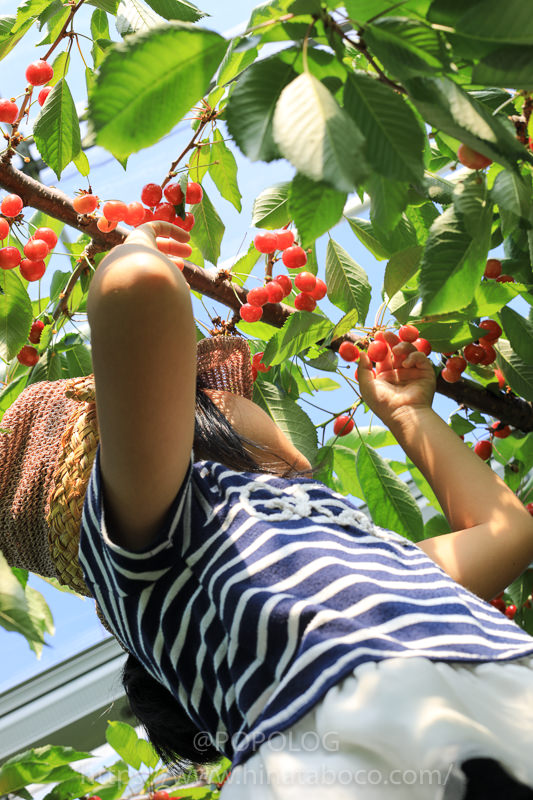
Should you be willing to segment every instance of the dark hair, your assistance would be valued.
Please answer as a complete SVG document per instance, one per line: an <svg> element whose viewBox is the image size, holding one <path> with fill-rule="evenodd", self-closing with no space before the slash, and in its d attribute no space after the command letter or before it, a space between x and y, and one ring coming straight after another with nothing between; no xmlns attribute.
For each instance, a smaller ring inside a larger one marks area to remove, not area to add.
<svg viewBox="0 0 533 800"><path fill-rule="evenodd" d="M149 740L161 759L172 771L182 768L186 761L199 764L206 764L218 760L222 755L212 746L203 746L199 751L195 745L196 736L200 733L179 702L165 687L152 677L135 657L129 654L124 667L122 678L125 691L132 711L146 731ZM246 451L245 445L260 446L241 437L199 384L196 393L194 452L196 459L218 461L235 470L259 472L267 471Z"/></svg>

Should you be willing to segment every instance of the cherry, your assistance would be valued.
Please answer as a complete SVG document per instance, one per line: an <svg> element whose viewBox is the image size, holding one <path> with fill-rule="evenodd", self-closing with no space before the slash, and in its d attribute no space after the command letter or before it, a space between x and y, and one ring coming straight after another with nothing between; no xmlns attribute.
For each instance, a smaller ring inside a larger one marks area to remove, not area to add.
<svg viewBox="0 0 533 800"><path fill-rule="evenodd" d="M10 194L3 199L0 205L0 211L7 217L12 218L18 216L23 207L23 201L17 194Z"/></svg>
<svg viewBox="0 0 533 800"><path fill-rule="evenodd" d="M46 266L44 260L36 260L22 259L19 266L20 272L23 278L30 282L40 280L46 271Z"/></svg>
<svg viewBox="0 0 533 800"><path fill-rule="evenodd" d="M511 429L509 425L505 425L498 421L493 423L490 427L491 431L496 438L507 438L511 433Z"/></svg>
<svg viewBox="0 0 533 800"><path fill-rule="evenodd" d="M117 222L106 219L106 217L102 216L97 221L97 227L100 231L105 233L109 232L113 230L117 227Z"/></svg>
<svg viewBox="0 0 533 800"><path fill-rule="evenodd" d="M479 363L486 366L492 364L496 359L496 352L493 347L489 344L482 344L483 353L483 357Z"/></svg>
<svg viewBox="0 0 533 800"><path fill-rule="evenodd" d="M38 95L38 102L41 107L43 106L45 102L53 88L54 87L48 86L47 86L41 90Z"/></svg>
<svg viewBox="0 0 533 800"><path fill-rule="evenodd" d="M458 382L461 378L461 373L448 367L444 367L441 372L441 376L445 381L449 383L453 383Z"/></svg>
<svg viewBox="0 0 533 800"><path fill-rule="evenodd" d="M265 373L271 370L271 366L267 366L262 363L262 357L264 354L263 352L259 352L253 355L252 361L252 365L257 371Z"/></svg>
<svg viewBox="0 0 533 800"><path fill-rule="evenodd" d="M26 70L25 75L27 82L34 86L39 86L47 83L53 78L53 69L45 60L37 60L29 65Z"/></svg>
<svg viewBox="0 0 533 800"><path fill-rule="evenodd" d="M265 287L268 294L268 303L277 303L281 301L285 295L282 287L280 283L274 280L268 282Z"/></svg>
<svg viewBox="0 0 533 800"><path fill-rule="evenodd" d="M423 352L428 357L432 351L431 345L427 339L421 338L417 338L413 343L414 346L418 351Z"/></svg>
<svg viewBox="0 0 533 800"><path fill-rule="evenodd" d="M17 355L18 360L22 365L33 367L39 360L39 355L37 351L34 347L25 344Z"/></svg>
<svg viewBox="0 0 533 800"><path fill-rule="evenodd" d="M277 249L282 250L286 249L294 244L295 237L293 232L289 230L283 230L277 233Z"/></svg>
<svg viewBox="0 0 533 800"><path fill-rule="evenodd" d="M466 360L462 357L458 356L453 356L447 359L446 364L446 368L449 370L455 371L459 373L463 372L466 368L467 364Z"/></svg>
<svg viewBox="0 0 533 800"><path fill-rule="evenodd" d="M0 249L0 269L11 269L19 265L22 257L21 254L17 248L12 246L8 246Z"/></svg>
<svg viewBox="0 0 533 800"><path fill-rule="evenodd" d="M498 368L494 370L494 374L498 382L499 388L502 389L505 387L506 383L505 378L503 374L499 368Z"/></svg>
<svg viewBox="0 0 533 800"><path fill-rule="evenodd" d="M302 267L307 263L307 255L301 246L292 246L284 250L282 257L282 260L285 266L290 269L294 269Z"/></svg>
<svg viewBox="0 0 533 800"><path fill-rule="evenodd" d="M311 312L316 308L316 300L309 294L303 292L295 296L294 304L296 309Z"/></svg>
<svg viewBox="0 0 533 800"><path fill-rule="evenodd" d="M155 792L154 792L152 796L152 800L171 800L170 796L167 791L160 790Z"/></svg>
<svg viewBox="0 0 533 800"><path fill-rule="evenodd" d="M502 269L502 265L500 259L487 259L486 265L484 273L484 277L488 279L497 279L501 275Z"/></svg>
<svg viewBox="0 0 533 800"><path fill-rule="evenodd" d="M131 226L136 227L144 222L145 210L143 205L137 201L128 204L125 219L124 218L125 223Z"/></svg>
<svg viewBox="0 0 533 800"><path fill-rule="evenodd" d="M18 115L18 106L13 102L7 99L0 99L0 122L4 122L10 124L14 123Z"/></svg>
<svg viewBox="0 0 533 800"><path fill-rule="evenodd" d="M150 209L146 208L144 210L144 217L143 224L151 221L154 219L153 214L153 213Z"/></svg>
<svg viewBox="0 0 533 800"><path fill-rule="evenodd" d="M499 282L505 283L506 282L515 282L515 280L511 275L503 274L496 278L496 281Z"/></svg>
<svg viewBox="0 0 533 800"><path fill-rule="evenodd" d="M247 303L253 306L261 307L269 302L268 291L265 287L257 287L249 291L247 295Z"/></svg>
<svg viewBox="0 0 533 800"><path fill-rule="evenodd" d="M241 306L240 311L240 315L243 320L247 322L255 322L261 319L263 312L262 307L258 306L254 306L247 303Z"/></svg>
<svg viewBox="0 0 533 800"><path fill-rule="evenodd" d="M526 508L529 513L529 514L533 516L533 503L531 502L526 504Z"/></svg>
<svg viewBox="0 0 533 800"><path fill-rule="evenodd" d="M34 233L32 238L36 240L43 240L48 246L50 251L57 245L58 238L54 230L47 227L42 227L37 229Z"/></svg>
<svg viewBox="0 0 533 800"><path fill-rule="evenodd" d="M160 185L153 183L147 183L143 188L141 192L141 201L147 206L152 207L156 205L160 202L162 198L163 192Z"/></svg>
<svg viewBox="0 0 533 800"><path fill-rule="evenodd" d="M35 320L32 324L28 338L30 342L36 344L40 342L42 332L45 326L43 320Z"/></svg>
<svg viewBox="0 0 533 800"><path fill-rule="evenodd" d="M333 429L334 427L334 434L337 436L342 436L346 435L352 431L354 427L354 421L349 416L345 415L341 415L335 419Z"/></svg>
<svg viewBox="0 0 533 800"><path fill-rule="evenodd" d="M311 296L316 300L321 300L326 296L327 292L327 287L326 283L319 278L317 278L315 287L312 292L310 292Z"/></svg>
<svg viewBox="0 0 533 800"><path fill-rule="evenodd" d="M124 221L126 217L128 209L126 204L123 201L111 200L104 203L102 211L104 216L108 221L113 222Z"/></svg>
<svg viewBox="0 0 533 800"><path fill-rule="evenodd" d="M303 272L296 275L294 279L294 283L296 287L302 292L309 293L313 292L316 286L316 277L312 273L308 272Z"/></svg>
<svg viewBox="0 0 533 800"><path fill-rule="evenodd" d="M258 372L257 368L252 365L252 369L251 367L252 373L252 381L255 382L258 376Z"/></svg>
<svg viewBox="0 0 533 800"><path fill-rule="evenodd" d="M191 212L187 212L184 219L178 216L176 216L174 220L174 224L186 231L190 231L194 227L195 221L195 216Z"/></svg>
<svg viewBox="0 0 533 800"><path fill-rule="evenodd" d="M95 211L99 204L99 197L90 193L85 192L73 198L73 206L75 211L79 214L89 214Z"/></svg>
<svg viewBox="0 0 533 800"><path fill-rule="evenodd" d="M378 339L379 340L374 339L374 341L370 343L367 352L370 359L375 362L380 362L384 360L387 356L389 349L386 342Z"/></svg>
<svg viewBox="0 0 533 800"><path fill-rule="evenodd" d="M283 296L285 297L289 295L292 291L293 285L292 281L288 275L281 274L274 277L273 280L278 283L281 287L283 291Z"/></svg>
<svg viewBox="0 0 533 800"><path fill-rule="evenodd" d="M502 334L502 329L500 325L494 320L490 319L485 319L478 325L485 330L487 330L487 334L480 338L480 342L482 345L487 344L492 344L497 341Z"/></svg>
<svg viewBox="0 0 533 800"><path fill-rule="evenodd" d="M169 222L173 221L175 217L175 212L172 204L164 202L160 202L155 208L153 212L153 220L161 220Z"/></svg>
<svg viewBox="0 0 533 800"><path fill-rule="evenodd" d="M258 252L268 254L272 253L277 249L278 243L278 238L276 234L269 232L261 234L257 234L254 239L254 245Z"/></svg>
<svg viewBox="0 0 533 800"><path fill-rule="evenodd" d="M164 195L167 201L173 205L180 205L183 203L184 197L182 189L178 182L168 184L164 189Z"/></svg>
<svg viewBox="0 0 533 800"><path fill-rule="evenodd" d="M492 160L480 153L474 150L465 144L461 144L458 149L458 154L457 152L458 159L463 165L471 169L478 170L486 167L492 163Z"/></svg>
<svg viewBox="0 0 533 800"><path fill-rule="evenodd" d="M30 238L24 247L24 253L29 260L38 261L45 258L49 253L49 248L47 243L43 240Z"/></svg>
<svg viewBox="0 0 533 800"><path fill-rule="evenodd" d="M7 238L9 234L9 230L10 230L9 224L5 218L1 217L0 218L0 240L3 240Z"/></svg>
<svg viewBox="0 0 533 800"><path fill-rule="evenodd" d="M360 355L359 349L352 343L347 341L343 341L339 347L338 352L342 359L348 362L352 362L358 359Z"/></svg>
<svg viewBox="0 0 533 800"><path fill-rule="evenodd" d="M185 199L187 204L194 205L200 203L203 197L203 191L201 185L197 183L191 182L187 184Z"/></svg>
<svg viewBox="0 0 533 800"><path fill-rule="evenodd" d="M505 602L502 597L498 596L490 601L490 604L494 606L498 611L504 612L506 607Z"/></svg>
<svg viewBox="0 0 533 800"><path fill-rule="evenodd" d="M474 364L480 364L484 357L485 357L484 348L480 345L472 343L466 346L463 351L464 357L469 363Z"/></svg>
<svg viewBox="0 0 533 800"><path fill-rule="evenodd" d="M413 343L418 339L419 335L419 331L415 326L411 325L404 325L399 328L398 335L400 340L405 342L409 342Z"/></svg>
<svg viewBox="0 0 533 800"><path fill-rule="evenodd" d="M486 461L491 457L492 453L492 443L488 440L481 440L476 443L474 447L474 451L481 459Z"/></svg>
<svg viewBox="0 0 533 800"><path fill-rule="evenodd" d="M517 611L517 609L516 605L512 604L510 604L505 608L505 612L504 612L507 617L512 620L515 616Z"/></svg>

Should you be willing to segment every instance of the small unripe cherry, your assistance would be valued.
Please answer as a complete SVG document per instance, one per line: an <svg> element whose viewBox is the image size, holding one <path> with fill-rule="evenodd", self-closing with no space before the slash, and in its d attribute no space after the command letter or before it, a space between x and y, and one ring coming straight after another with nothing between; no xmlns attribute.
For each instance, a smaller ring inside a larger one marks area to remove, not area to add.
<svg viewBox="0 0 533 800"><path fill-rule="evenodd" d="M266 254L270 254L276 251L277 249L278 240L277 235L271 232L257 234L254 239L254 247L260 252Z"/></svg>
<svg viewBox="0 0 533 800"><path fill-rule="evenodd" d="M322 299L326 296L327 292L327 286L325 282L317 277L315 287L312 292L310 292L311 296L317 301Z"/></svg>
<svg viewBox="0 0 533 800"><path fill-rule="evenodd" d="M294 244L294 233L290 230L282 230L277 233L277 249L282 250L286 249Z"/></svg>
<svg viewBox="0 0 533 800"><path fill-rule="evenodd" d="M280 283L274 280L268 282L265 287L268 295L268 303L278 303L282 300L285 295L282 287Z"/></svg>
<svg viewBox="0 0 533 800"><path fill-rule="evenodd" d="M48 86L46 86L39 92L38 97L38 102L41 107L43 106L47 99L53 88L54 87Z"/></svg>
<svg viewBox="0 0 533 800"><path fill-rule="evenodd" d="M20 272L23 278L30 282L40 280L46 271L46 266L44 260L38 260L22 259L19 266Z"/></svg>
<svg viewBox="0 0 533 800"><path fill-rule="evenodd" d="M13 102L7 99L2 98L0 101L0 122L4 122L10 124L14 123L18 115L18 106Z"/></svg>
<svg viewBox="0 0 533 800"><path fill-rule="evenodd" d="M316 277L312 273L308 272L303 272L296 275L294 279L294 283L296 287L302 292L311 294L316 286Z"/></svg>
<svg viewBox="0 0 533 800"><path fill-rule="evenodd" d="M441 376L445 381L449 383L453 383L458 382L461 378L461 372L451 369L447 367L444 367L441 372Z"/></svg>
<svg viewBox="0 0 533 800"><path fill-rule="evenodd" d="M103 214L107 220L117 222L125 220L127 213L127 206L123 201L111 200L104 203L102 210Z"/></svg>
<svg viewBox="0 0 533 800"><path fill-rule="evenodd" d="M4 197L0 205L0 210L6 217L15 218L22 211L23 205L22 199L17 194L11 194Z"/></svg>
<svg viewBox="0 0 533 800"><path fill-rule="evenodd" d="M415 326L411 325L404 325L399 328L398 332L398 336L401 341L414 343L419 337L419 331Z"/></svg>
<svg viewBox="0 0 533 800"><path fill-rule="evenodd" d="M478 170L486 167L493 163L491 159L474 150L465 144L461 144L458 149L457 155L460 162L465 166L471 169Z"/></svg>
<svg viewBox="0 0 533 800"><path fill-rule="evenodd" d="M295 296L294 305L297 310L307 311L312 312L316 307L316 300L309 294L303 292Z"/></svg>
<svg viewBox="0 0 533 800"><path fill-rule="evenodd" d="M482 346L477 344L472 343L466 346L463 351L464 357L469 363L474 364L478 364L482 361L485 356L484 350Z"/></svg>
<svg viewBox="0 0 533 800"><path fill-rule="evenodd" d="M29 260L38 261L44 259L49 253L49 248L47 243L43 240L30 238L23 248L24 253Z"/></svg>
<svg viewBox="0 0 533 800"><path fill-rule="evenodd" d="M32 324L28 338L30 342L36 344L40 342L42 332L45 326L43 320L35 320Z"/></svg>
<svg viewBox="0 0 533 800"><path fill-rule="evenodd" d="M34 347L28 345L24 345L21 349L17 356L18 361L25 366L34 366L39 360L39 355L37 351Z"/></svg>
<svg viewBox="0 0 533 800"><path fill-rule="evenodd" d="M431 344L427 339L423 338L417 338L413 343L414 347L419 351L424 353L427 357L431 354L432 350Z"/></svg>
<svg viewBox="0 0 533 800"><path fill-rule="evenodd" d="M446 368L450 370L455 371L459 373L463 372L466 368L467 364L466 360L462 357L458 356L453 356L448 358L446 362Z"/></svg>
<svg viewBox="0 0 533 800"><path fill-rule="evenodd" d="M481 459L486 461L491 457L492 453L492 443L488 440L481 440L476 443L474 447L474 451Z"/></svg>
<svg viewBox="0 0 533 800"><path fill-rule="evenodd" d="M274 277L273 280L279 284L283 290L283 296L285 297L289 295L292 291L293 285L292 281L290 277L284 274L281 274Z"/></svg>
<svg viewBox="0 0 533 800"><path fill-rule="evenodd" d="M143 205L139 201L135 201L127 204L127 210L126 215L124 220L126 224L135 227L139 226L140 224L144 222L145 210Z"/></svg>
<svg viewBox="0 0 533 800"><path fill-rule="evenodd" d="M97 219L97 227L100 231L105 233L109 232L113 230L117 227L117 221L110 221L103 216Z"/></svg>
<svg viewBox="0 0 533 800"><path fill-rule="evenodd" d="M185 199L187 204L192 205L199 204L202 200L203 196L203 192L202 188L200 184L193 182L187 184Z"/></svg>
<svg viewBox="0 0 533 800"><path fill-rule="evenodd" d="M484 273L484 277L488 279L497 279L501 275L502 269L502 264L500 260L492 258L487 260L485 269Z"/></svg>
<svg viewBox="0 0 533 800"><path fill-rule="evenodd" d="M511 429L509 425L505 425L499 421L495 421L490 427L492 434L497 438L507 438L511 433Z"/></svg>
<svg viewBox="0 0 533 800"><path fill-rule="evenodd" d="M73 198L73 206L75 211L79 214L90 214L95 211L99 204L99 197L91 193L83 193Z"/></svg>
<svg viewBox="0 0 533 800"><path fill-rule="evenodd" d="M12 269L20 264L22 257L20 252L15 246L8 246L0 249L0 269Z"/></svg>
<svg viewBox="0 0 533 800"><path fill-rule="evenodd" d="M248 292L246 297L247 303L253 306L261 307L269 301L268 294L266 287L257 287L252 289Z"/></svg>
<svg viewBox="0 0 533 800"><path fill-rule="evenodd" d="M35 230L32 238L35 240L41 240L45 241L49 248L49 250L53 250L56 245L58 241L58 237L54 230L50 228L46 227L42 227Z"/></svg>
<svg viewBox="0 0 533 800"><path fill-rule="evenodd" d="M182 188L178 182L174 182L166 185L163 191L165 197L167 201L173 205L181 205L184 200L184 196Z"/></svg>
<svg viewBox="0 0 533 800"><path fill-rule="evenodd" d="M10 228L9 224L5 218L1 217L0 218L0 240L4 240L8 237Z"/></svg>
<svg viewBox="0 0 533 800"><path fill-rule="evenodd" d="M352 362L358 359L360 355L359 349L351 342L343 341L339 347L338 352L342 359L348 362Z"/></svg>
<svg viewBox="0 0 533 800"><path fill-rule="evenodd" d="M147 183L143 188L141 192L141 199L142 203L147 206L152 207L156 205L160 202L162 198L163 192L160 185L153 183Z"/></svg>
<svg viewBox="0 0 533 800"><path fill-rule="evenodd" d="M47 83L53 78L53 69L45 60L37 60L29 65L26 70L25 75L27 82L34 86L39 86Z"/></svg>
<svg viewBox="0 0 533 800"><path fill-rule="evenodd" d="M378 340L374 339L368 347L367 353L370 359L375 362L380 362L384 360L387 356L389 349L385 341Z"/></svg>
<svg viewBox="0 0 533 800"><path fill-rule="evenodd" d="M354 427L354 421L349 416L345 415L341 415L335 419L333 428L335 436L342 436L346 435L352 431Z"/></svg>
<svg viewBox="0 0 533 800"><path fill-rule="evenodd" d="M289 269L296 269L304 266L307 262L307 255L301 246L292 246L283 251L282 260L285 266Z"/></svg>
<svg viewBox="0 0 533 800"><path fill-rule="evenodd" d="M247 303L240 306L240 315L243 320L250 323L260 320L263 314L263 309L259 306L254 306Z"/></svg>

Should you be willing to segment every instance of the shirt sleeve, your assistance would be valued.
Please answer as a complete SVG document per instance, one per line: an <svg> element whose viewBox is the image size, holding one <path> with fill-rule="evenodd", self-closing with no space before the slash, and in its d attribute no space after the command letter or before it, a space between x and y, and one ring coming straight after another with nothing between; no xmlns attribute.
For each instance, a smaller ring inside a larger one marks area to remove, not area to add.
<svg viewBox="0 0 533 800"><path fill-rule="evenodd" d="M132 552L111 541L107 526L100 463L100 446L98 446L85 498L80 533L79 557L81 566L88 589L98 601L98 595L116 593L123 597L129 594L138 593L158 580L170 570L180 556L181 546L184 535L188 538L190 530L193 454L183 482L168 512L154 541L145 550Z"/></svg>

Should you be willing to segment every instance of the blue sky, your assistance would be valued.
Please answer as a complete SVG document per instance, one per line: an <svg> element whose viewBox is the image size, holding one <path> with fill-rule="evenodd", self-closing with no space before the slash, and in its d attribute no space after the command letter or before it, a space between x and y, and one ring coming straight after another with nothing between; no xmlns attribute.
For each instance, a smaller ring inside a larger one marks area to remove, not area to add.
<svg viewBox="0 0 533 800"><path fill-rule="evenodd" d="M31 583L43 593L52 609L56 626L56 635L50 638L40 661L36 659L21 636L0 629L0 652L10 655L0 660L0 692L17 683L106 637L106 633L96 618L92 601L78 599L59 592L34 576ZM168 167L190 137L190 127L185 123L179 126L155 147L131 156L126 174L109 153L94 147L88 154L91 164L91 181L94 191L103 199L119 198L128 201L137 199L144 184L150 181L160 182ZM216 199L216 205L226 225L226 233L223 243L222 260L231 258L246 250L255 232L250 226L253 198L265 187L292 177L294 171L286 162L251 163L235 152L240 169L239 178L243 199L243 210L240 215L224 200ZM7 97L18 94L24 89L24 71L28 63L43 55L43 48L34 49L39 36L33 33L28 35L2 63L0 74L0 96ZM375 289L368 320L372 320L380 302L380 293L385 262L376 262L355 238L345 223L333 231L333 236L366 270ZM240 0L207 0L197 5L212 16L205 21L205 26L224 33L247 20L255 3L245 3ZM85 97L83 65L74 48L73 61L68 78L75 100L80 101ZM345 409L356 398L344 388L338 391L321 395L320 402L333 412ZM77 189L86 187L86 182L72 166L65 169L59 187L72 196ZM47 294L49 277L56 268L67 269L59 254L54 256L42 284L42 295ZM93 7L86 6L80 11L78 31L86 30ZM455 406L440 396L435 404L437 409L445 418ZM0 0L0 14L13 13L15 3L11 0ZM47 170L41 173L41 180L48 185L58 185L54 174ZM205 302L208 310L219 314L225 311L210 300ZM318 244L319 263L324 264L325 240ZM325 417L304 406L316 423ZM343 314L330 307L333 319L338 320ZM205 184L210 195L216 195L207 178ZM369 417L360 418L363 425L369 424ZM327 313L328 307L325 301L320 305ZM204 320L206 313L198 309ZM319 275L324 276L323 267Z"/></svg>

